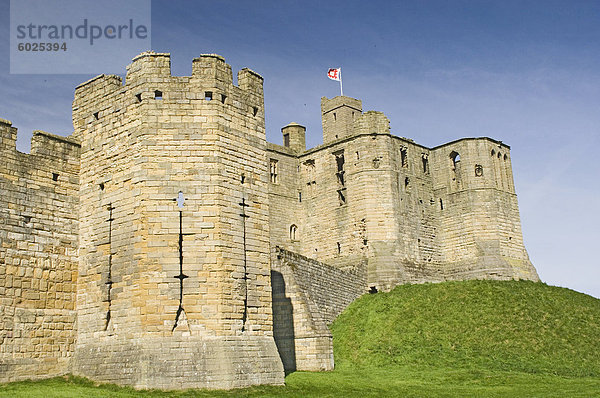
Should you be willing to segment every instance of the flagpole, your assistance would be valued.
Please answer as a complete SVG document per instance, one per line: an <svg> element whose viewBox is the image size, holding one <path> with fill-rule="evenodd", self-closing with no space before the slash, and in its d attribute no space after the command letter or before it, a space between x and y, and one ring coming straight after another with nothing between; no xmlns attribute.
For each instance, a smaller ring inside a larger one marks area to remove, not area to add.
<svg viewBox="0 0 600 398"><path fill-rule="evenodd" d="M341 67L339 68L340 70L340 74L339 72L340 78L340 86L341 96L343 96L343 91L342 80Z"/></svg>

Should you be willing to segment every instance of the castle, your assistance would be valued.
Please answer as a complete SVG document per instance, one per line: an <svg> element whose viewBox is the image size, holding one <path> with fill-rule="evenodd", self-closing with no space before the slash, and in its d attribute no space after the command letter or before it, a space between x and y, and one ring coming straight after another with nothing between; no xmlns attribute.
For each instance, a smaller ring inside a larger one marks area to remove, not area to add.
<svg viewBox="0 0 600 398"><path fill-rule="evenodd" d="M322 99L323 145L306 150L304 127L294 122L282 128L284 146L265 142L263 79L250 69L242 69L234 86L231 68L219 55L207 54L193 60L191 77L171 76L169 54L149 52L138 55L128 67L125 85L119 76L101 75L77 86L72 107L74 133L67 137L34 131L30 155L16 151L16 130L8 120L0 119L0 212L0 269L1 312L0 382L73 373L97 380L143 388L229 388L260 384L282 384L285 372L297 370L332 370L334 363L329 323L356 297L402 284L462 279L539 279L524 248L508 146L491 138L468 138L429 148L390 134L388 118L380 112L363 112L360 100L342 96Z"/></svg>

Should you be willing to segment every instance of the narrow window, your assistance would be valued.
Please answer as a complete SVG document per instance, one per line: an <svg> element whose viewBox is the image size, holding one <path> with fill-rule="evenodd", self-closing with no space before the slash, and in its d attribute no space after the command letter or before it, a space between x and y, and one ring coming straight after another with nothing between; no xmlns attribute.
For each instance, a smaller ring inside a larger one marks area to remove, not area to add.
<svg viewBox="0 0 600 398"><path fill-rule="evenodd" d="M440 203L440 210L443 210L444 208L443 201L440 197L439 201Z"/></svg>
<svg viewBox="0 0 600 398"><path fill-rule="evenodd" d="M404 183L405 189L408 188L410 181L409 177L405 177Z"/></svg>
<svg viewBox="0 0 600 398"><path fill-rule="evenodd" d="M294 241L295 239L296 241L297 230L297 226L294 224L293 223L290 227L290 240Z"/></svg>
<svg viewBox="0 0 600 398"><path fill-rule="evenodd" d="M508 160L507 159L507 155L505 153L503 157L504 161Z"/></svg>
<svg viewBox="0 0 600 398"><path fill-rule="evenodd" d="M298 192L298 201L301 202L302 202L302 192Z"/></svg>
<svg viewBox="0 0 600 398"><path fill-rule="evenodd" d="M225 104L225 103L227 96L225 94L221 94L221 103L224 104Z"/></svg>
<svg viewBox="0 0 600 398"><path fill-rule="evenodd" d="M176 198L177 206L181 209L183 209L185 199L182 191L179 191L177 199Z"/></svg>
<svg viewBox="0 0 600 398"><path fill-rule="evenodd" d="M453 167L456 171L456 168L459 161L460 163L460 156L457 152L453 151L449 155L451 159L453 164Z"/></svg>
<svg viewBox="0 0 600 398"><path fill-rule="evenodd" d="M337 117L335 112L333 113L334 121L338 120L337 119Z"/></svg>
<svg viewBox="0 0 600 398"><path fill-rule="evenodd" d="M290 145L290 139L289 132L288 134L284 134L283 136L284 144L285 147L289 147Z"/></svg>
<svg viewBox="0 0 600 398"><path fill-rule="evenodd" d="M164 99L163 98L163 94L162 91L156 90L154 93L154 95L155 99L160 100Z"/></svg>
<svg viewBox="0 0 600 398"><path fill-rule="evenodd" d="M207 101L211 101L213 97L213 93L210 91L206 91L205 94L205 100Z"/></svg>
<svg viewBox="0 0 600 398"><path fill-rule="evenodd" d="M94 112L96 113L93 113L94 118L97 120L99 120L99 112Z"/></svg>
<svg viewBox="0 0 600 398"><path fill-rule="evenodd" d="M337 242L337 251L338 255L341 254L341 246L340 242Z"/></svg>
<svg viewBox="0 0 600 398"><path fill-rule="evenodd" d="M270 177L271 183L277 184L278 182L278 161L275 159L271 159L270 162Z"/></svg>
<svg viewBox="0 0 600 398"><path fill-rule="evenodd" d="M334 153L336 162L337 170L336 174L338 181L338 183L342 186L346 185L345 184L345 173L344 168L345 160L344 156L343 151L339 151L341 152Z"/></svg>
<svg viewBox="0 0 600 398"><path fill-rule="evenodd" d="M427 173L429 172L428 157L426 154L422 154L422 161L423 169L423 173Z"/></svg>
<svg viewBox="0 0 600 398"><path fill-rule="evenodd" d="M360 156L359 151L356 151L356 159L359 160L360 158Z"/></svg>
<svg viewBox="0 0 600 398"><path fill-rule="evenodd" d="M499 151L497 155L498 159L501 159L502 155Z"/></svg>
<svg viewBox="0 0 600 398"><path fill-rule="evenodd" d="M141 103L142 101L142 95L140 92L139 94L135 94L137 95L135 96L137 100L138 103Z"/></svg>
<svg viewBox="0 0 600 398"><path fill-rule="evenodd" d="M258 107L253 107L253 116L256 116L258 112Z"/></svg>
<svg viewBox="0 0 600 398"><path fill-rule="evenodd" d="M52 173L52 177L53 181L58 181L59 175L58 173Z"/></svg>
<svg viewBox="0 0 600 398"><path fill-rule="evenodd" d="M104 184L105 183L100 183L99 186L100 190L103 191L105 187Z"/></svg>
<svg viewBox="0 0 600 398"><path fill-rule="evenodd" d="M245 176L243 173L241 176L241 184L244 184L245 182Z"/></svg>
<svg viewBox="0 0 600 398"><path fill-rule="evenodd" d="M495 156L496 153L494 149L491 150L491 155L492 157Z"/></svg>
<svg viewBox="0 0 600 398"><path fill-rule="evenodd" d="M345 205L346 203L346 190L345 188L337 191L338 193L338 197L340 206Z"/></svg>
<svg viewBox="0 0 600 398"><path fill-rule="evenodd" d="M404 148L401 148L401 164L403 168L407 168L408 166L407 152L407 148L406 147L402 147Z"/></svg>

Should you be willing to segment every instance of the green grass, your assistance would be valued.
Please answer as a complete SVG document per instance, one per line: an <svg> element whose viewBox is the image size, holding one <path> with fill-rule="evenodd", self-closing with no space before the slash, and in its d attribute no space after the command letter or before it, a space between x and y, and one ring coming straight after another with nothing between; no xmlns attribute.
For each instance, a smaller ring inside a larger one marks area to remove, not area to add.
<svg viewBox="0 0 600 398"><path fill-rule="evenodd" d="M411 366L420 365L436 367L551 374L572 377L600 377L600 300L566 289L525 281L465 281L434 284L400 286L389 293L363 296L350 305L332 325L337 367L361 367Z"/></svg>
<svg viewBox="0 0 600 398"><path fill-rule="evenodd" d="M399 286L391 292L363 296L351 305L332 325L337 370L323 373L295 372L286 377L286 387L264 386L228 391L210 391L192 390L175 392L141 391L109 385L99 385L82 378L68 377L0 385L0 397L329 397L600 397L600 300L570 290L529 282L468 281L433 284Z"/></svg>

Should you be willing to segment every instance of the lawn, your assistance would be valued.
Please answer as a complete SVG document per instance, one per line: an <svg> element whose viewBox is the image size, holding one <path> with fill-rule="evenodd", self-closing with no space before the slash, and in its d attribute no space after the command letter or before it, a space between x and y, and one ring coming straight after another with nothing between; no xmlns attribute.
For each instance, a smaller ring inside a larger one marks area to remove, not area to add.
<svg viewBox="0 0 600 398"><path fill-rule="evenodd" d="M363 296L350 305L332 324L336 370L322 373L296 372L287 376L285 387L263 386L227 391L141 391L109 385L97 385L88 380L69 376L37 381L29 381L0 385L0 397L314 397L600 397L600 300L569 290L526 281L467 281L432 284L399 286L391 292Z"/></svg>

